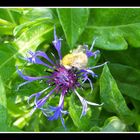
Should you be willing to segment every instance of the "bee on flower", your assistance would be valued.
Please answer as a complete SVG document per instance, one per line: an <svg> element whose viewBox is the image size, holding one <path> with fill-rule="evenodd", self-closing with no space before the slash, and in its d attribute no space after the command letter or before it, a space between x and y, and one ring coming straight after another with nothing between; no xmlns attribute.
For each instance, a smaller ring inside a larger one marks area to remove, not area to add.
<svg viewBox="0 0 140 140"><path fill-rule="evenodd" d="M17 68L18 73L25 81L18 86L18 89L22 86L37 80L40 80L45 79L49 86L44 89L43 90L33 94L28 98L28 103L33 97L34 99L34 107L30 114L32 114L36 109L40 109L43 113L48 119L49 120L56 120L60 117L62 124L66 129L64 121L63 116L63 114L68 114L68 111L63 110L64 106L64 99L68 92L71 91L75 94L76 94L80 101L82 105L82 110L81 117L85 115L86 115L88 104L91 105L96 106L100 106L103 104L99 104L88 101L81 96L77 91L78 88L82 87L83 84L87 81L89 82L92 92L93 88L92 82L89 76L90 74L93 78L98 76L91 70L102 66L107 63L104 63L100 65L91 67L87 66L89 57L94 57L96 60L96 56L100 53L99 50L92 52L95 42L95 40L94 40L90 49L89 50L87 45L80 45L75 49L73 50L68 54L63 57L62 58L61 51L61 41L62 39L57 37L56 32L55 28L54 31L54 41L52 42L58 54L60 60L56 61L52 60L48 57L46 53L42 51L35 51L37 52L27 51L30 55L30 57L23 58L29 63L37 64L39 65L43 65L51 70L49 75L46 75L38 77L33 77L24 75L22 71ZM58 106L50 106L50 105L46 108L45 109L44 105L50 97L50 96L54 94L58 94L59 92L60 96ZM45 59L46 59L48 63L45 62L38 57L41 57ZM45 93L48 92L48 94L43 97L42 98L43 93Z"/></svg>

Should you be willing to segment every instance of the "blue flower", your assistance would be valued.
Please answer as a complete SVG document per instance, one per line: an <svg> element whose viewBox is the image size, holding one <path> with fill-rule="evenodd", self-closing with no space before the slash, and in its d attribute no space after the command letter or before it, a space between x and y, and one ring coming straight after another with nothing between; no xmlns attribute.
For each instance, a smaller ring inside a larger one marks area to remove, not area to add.
<svg viewBox="0 0 140 140"><path fill-rule="evenodd" d="M81 117L85 115L86 115L88 105L99 106L103 105L101 104L93 103L84 99L77 91L78 88L82 87L82 85L85 81L89 81L89 83L91 87L91 93L93 90L93 85L91 80L88 75L90 75L94 78L98 76L91 70L102 66L107 63L96 66L88 68L84 68L80 69L74 68L73 67L69 69L64 66L61 62L63 58L61 52L61 41L62 39L57 37L55 28L54 30L54 41L52 42L57 52L58 52L59 60L54 62L54 60L52 60L48 57L46 53L41 51L31 52L33 51L28 51L28 52L30 56L23 59L30 63L42 65L43 65L51 70L49 75L46 75L38 77L33 77L24 75L22 71L17 68L17 71L20 76L25 80L25 82L20 84L17 88L18 89L22 86L31 82L44 79L48 84L49 82L49 87L46 88L41 91L38 92L31 95L28 99L28 104L33 97L34 99L34 107L30 114L32 114L36 109L40 109L43 113L48 119L49 120L56 120L60 117L62 124L66 129L64 122L63 115L68 114L68 111L63 110L64 106L64 98L67 94L69 91L73 91L73 93L75 93L79 99L81 103L83 108L82 110ZM45 108L44 105L53 93L54 94L58 94L56 93L60 93L60 98L58 106L54 107L53 106L49 106ZM99 52L99 50L92 52L93 47L95 42L95 40L94 40L90 49L87 48L89 47L85 45L85 54L87 58L92 57L96 58ZM47 92L49 93L46 96L42 97L43 93ZM48 63L44 62L40 57L46 59ZM56 59L54 55L53 55L55 59ZM50 92L47 91L49 90Z"/></svg>

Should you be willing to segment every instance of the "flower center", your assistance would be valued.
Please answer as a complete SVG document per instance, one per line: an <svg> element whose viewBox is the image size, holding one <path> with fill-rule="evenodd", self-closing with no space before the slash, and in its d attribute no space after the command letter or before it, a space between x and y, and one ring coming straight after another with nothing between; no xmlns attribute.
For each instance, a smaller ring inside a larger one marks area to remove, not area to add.
<svg viewBox="0 0 140 140"><path fill-rule="evenodd" d="M70 88L74 88L77 82L77 78L78 79L76 74L75 73L72 69L68 70L64 67L63 66L59 66L61 67L57 68L57 70L53 72L52 76L53 80L53 81L55 84L60 86L64 89L68 90Z"/></svg>

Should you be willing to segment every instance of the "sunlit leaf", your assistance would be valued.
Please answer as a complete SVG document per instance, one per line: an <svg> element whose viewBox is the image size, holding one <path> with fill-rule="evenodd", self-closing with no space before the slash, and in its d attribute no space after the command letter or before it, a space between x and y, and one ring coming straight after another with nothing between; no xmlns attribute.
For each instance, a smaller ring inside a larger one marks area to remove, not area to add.
<svg viewBox="0 0 140 140"><path fill-rule="evenodd" d="M109 118L105 121L105 122L103 127L102 127L100 131L105 132L118 132L125 131L126 130L126 126L118 117L114 116Z"/></svg>
<svg viewBox="0 0 140 140"><path fill-rule="evenodd" d="M8 44L1 44L0 47L0 74L3 81L5 81L9 80L9 77L10 79L13 73L14 73L16 69L15 67L15 63L16 59L15 61L16 53L17 53L16 49L14 49L12 45Z"/></svg>
<svg viewBox="0 0 140 140"><path fill-rule="evenodd" d="M53 32L54 27L53 25L41 24L38 26L34 26L29 29L21 34L15 41L15 44L21 49L20 52L21 53L26 50L27 52L27 49L32 48L32 51L36 49L42 42L46 40L47 36L48 38L51 32L51 37Z"/></svg>
<svg viewBox="0 0 140 140"><path fill-rule="evenodd" d="M22 15L18 12L11 9L13 8L0 8L0 18L8 21L12 23L17 25L18 23L19 25L19 20L21 16Z"/></svg>

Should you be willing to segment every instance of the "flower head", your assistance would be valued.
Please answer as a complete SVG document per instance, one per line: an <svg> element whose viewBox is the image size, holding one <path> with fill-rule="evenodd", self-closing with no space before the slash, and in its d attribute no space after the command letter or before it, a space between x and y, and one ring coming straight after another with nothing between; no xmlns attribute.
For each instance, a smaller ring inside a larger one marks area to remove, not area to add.
<svg viewBox="0 0 140 140"><path fill-rule="evenodd" d="M88 68L87 66L87 62L88 58L93 56L95 59L100 50L93 52L92 51L95 41L95 39L90 49L85 45L80 47L80 46L71 53L66 55L67 56L62 57L61 50L61 40L63 39L59 39L56 34L56 30L54 28L54 41L52 42L58 54L59 58L59 60L55 62L55 61L50 59L45 52L41 51L31 52L33 51L29 51L27 52L31 55L28 57L24 58L27 62L40 65L43 65L51 70L52 71L47 71L51 74L38 77L33 77L24 75L22 71L17 68L17 71L20 76L26 81L20 85L19 84L18 89L22 86L31 82L44 79L48 84L49 86L41 91L38 92L31 95L28 99L28 104L33 97L34 99L34 107L30 114L32 114L36 109L40 109L46 117L50 120L56 120L60 117L63 126L65 127L63 116L63 114L68 114L68 111L63 110L64 106L64 98L69 91L73 91L77 96L79 99L81 103L83 108L82 110L81 117L85 115L86 115L88 105L99 106L103 105L101 104L93 103L84 99L77 91L77 88L82 87L82 83L83 84L87 81L88 81L91 87L91 92L93 89L93 85L91 80L89 77L90 74L93 78L98 76L92 71L92 69L97 68L104 65L105 63L100 65ZM55 106L49 106L45 108L44 105L50 97L53 94L60 94L60 98L58 106L54 107ZM46 93L44 92L48 92L47 96L42 97L43 93ZM44 62L40 57L46 59L48 63ZM48 91L49 88L49 92Z"/></svg>

